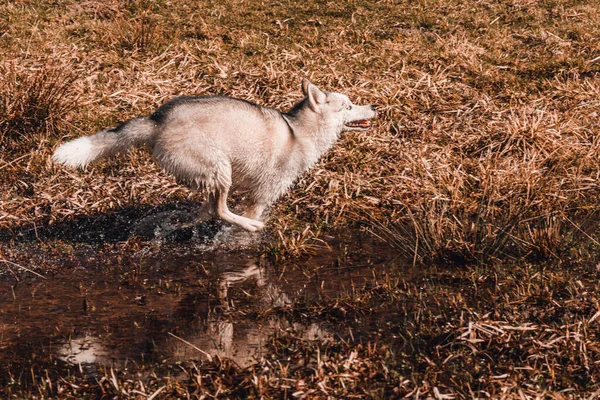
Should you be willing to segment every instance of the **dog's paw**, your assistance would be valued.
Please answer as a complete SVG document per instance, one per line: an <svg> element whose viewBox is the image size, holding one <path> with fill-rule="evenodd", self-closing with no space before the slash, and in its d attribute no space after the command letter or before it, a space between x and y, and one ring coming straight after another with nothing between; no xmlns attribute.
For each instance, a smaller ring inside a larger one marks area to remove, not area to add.
<svg viewBox="0 0 600 400"><path fill-rule="evenodd" d="M256 220L252 220L253 225L256 227L256 230L260 230L264 229L265 225L263 222Z"/></svg>
<svg viewBox="0 0 600 400"><path fill-rule="evenodd" d="M260 221L251 219L246 219L243 224L240 224L241 227L249 231L254 232L264 229L264 223Z"/></svg>
<svg viewBox="0 0 600 400"><path fill-rule="evenodd" d="M232 224L237 225L246 230L251 232L255 232L264 228L264 223L260 221L231 213L232 212L225 212L219 215L221 219Z"/></svg>

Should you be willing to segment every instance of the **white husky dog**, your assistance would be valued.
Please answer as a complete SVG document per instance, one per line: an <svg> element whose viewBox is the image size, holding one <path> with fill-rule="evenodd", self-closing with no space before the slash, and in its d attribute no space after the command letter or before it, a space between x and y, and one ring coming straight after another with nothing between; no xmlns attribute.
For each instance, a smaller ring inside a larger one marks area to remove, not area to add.
<svg viewBox="0 0 600 400"><path fill-rule="evenodd" d="M160 107L151 116L132 119L116 127L66 142L56 149L53 158L56 162L72 167L81 168L96 160L126 150L135 145L146 145L152 152L159 165L182 182L196 189L206 190L209 199L203 206L203 211L250 231L261 230L265 225L259 220L266 207L280 197L301 174L313 166L322 155L332 147L343 131L365 130L370 127L370 120L377 115L373 105L356 106L343 94L323 91L304 78L302 88L305 97L288 112L284 113L239 99L217 96L176 98ZM235 214L228 209L227 198L231 189L247 191L247 206L243 215Z"/></svg>

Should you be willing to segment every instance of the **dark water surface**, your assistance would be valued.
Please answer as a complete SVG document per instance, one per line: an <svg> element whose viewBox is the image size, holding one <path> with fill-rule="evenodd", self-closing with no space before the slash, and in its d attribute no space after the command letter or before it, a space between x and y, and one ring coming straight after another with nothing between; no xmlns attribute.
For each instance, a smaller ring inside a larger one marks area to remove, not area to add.
<svg viewBox="0 0 600 400"><path fill-rule="evenodd" d="M273 263L257 247L250 233L230 233L209 244L193 239L179 243L143 244L133 250L131 245L124 246L128 250L98 250L98 246L78 246L75 254L64 257L59 250L39 250L36 256L53 269L44 279L26 271L15 275L5 272L0 280L0 362L5 383L31 370L73 365L125 367L153 363L175 363L186 360L203 360L218 357L231 359L241 366L249 365L260 358L270 337L280 332L304 339L334 340L344 327L325 322L289 317L292 309L295 314L325 298L331 299L351 295L353 290L371 285L395 259L396 254L385 246L354 235L346 235L345 239L328 237L329 244L315 248L314 254L295 261ZM32 241L20 246L30 246L34 256L36 243Z"/></svg>

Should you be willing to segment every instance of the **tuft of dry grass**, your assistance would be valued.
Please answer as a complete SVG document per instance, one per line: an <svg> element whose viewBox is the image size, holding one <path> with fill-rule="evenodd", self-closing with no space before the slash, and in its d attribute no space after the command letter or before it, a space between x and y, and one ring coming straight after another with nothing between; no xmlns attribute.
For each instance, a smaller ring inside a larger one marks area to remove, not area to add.
<svg viewBox="0 0 600 400"><path fill-rule="evenodd" d="M582 241L597 245L598 241L590 237L597 234L596 226L600 209L595 200L599 194L597 162L600 149L578 124L558 111L541 110L527 106L504 113L497 109L484 109L478 112L478 125L486 120L487 137L471 136L447 139L444 152L435 151L419 154L408 162L412 169L403 176L407 185L420 185L405 189L422 194L396 206L387 215L395 222L393 227L377 222L378 231L407 253L424 260L444 259L465 262L482 262L494 258L519 258L523 257L560 259L571 249L580 246Z"/></svg>
<svg viewBox="0 0 600 400"><path fill-rule="evenodd" d="M0 148L16 153L25 146L30 147L34 142L36 148L40 140L44 141L68 126L65 119L77 104L77 97L74 91L73 83L78 78L77 71L56 56L32 60L29 56L10 60L0 65L0 74L4 80L0 91Z"/></svg>

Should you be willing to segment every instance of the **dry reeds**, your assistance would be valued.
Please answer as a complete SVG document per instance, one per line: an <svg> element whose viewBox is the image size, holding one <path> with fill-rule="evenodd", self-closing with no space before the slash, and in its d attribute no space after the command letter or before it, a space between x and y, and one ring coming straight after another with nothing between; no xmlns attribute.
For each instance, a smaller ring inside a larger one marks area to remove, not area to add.
<svg viewBox="0 0 600 400"><path fill-rule="evenodd" d="M73 84L77 76L76 72L57 59L45 58L36 61L25 58L14 59L0 65L0 73L3 83L0 89L0 147L16 153L21 145L33 141L37 142L57 133L65 124L65 119L68 113L77 106Z"/></svg>
<svg viewBox="0 0 600 400"><path fill-rule="evenodd" d="M478 119L487 118L486 136L462 136L453 138L445 145L446 151L441 153L420 154L407 162L411 167L410 181L405 177L406 185L419 184L405 189L420 194L403 203L400 211L391 215L395 228L376 222L376 230L400 247L406 253L425 260L452 260L460 262L482 262L494 258L530 257L534 259L553 257L557 259L574 246L578 246L596 232L590 221L597 220L600 209L594 200L599 194L600 188L595 178L599 149L577 131L579 127L556 111L535 110L526 105L508 113L494 112L489 108L479 112ZM471 130L470 121L465 121L465 127ZM463 114L458 120L473 118Z"/></svg>

